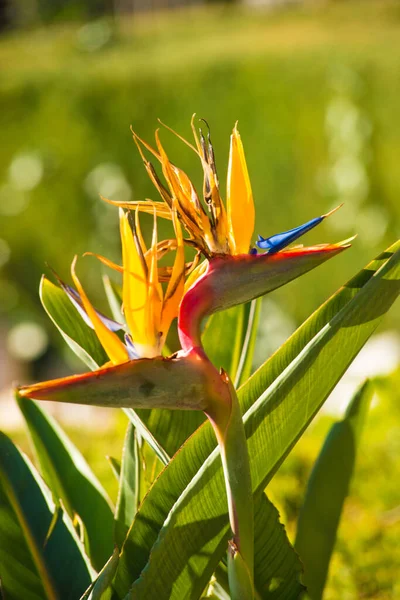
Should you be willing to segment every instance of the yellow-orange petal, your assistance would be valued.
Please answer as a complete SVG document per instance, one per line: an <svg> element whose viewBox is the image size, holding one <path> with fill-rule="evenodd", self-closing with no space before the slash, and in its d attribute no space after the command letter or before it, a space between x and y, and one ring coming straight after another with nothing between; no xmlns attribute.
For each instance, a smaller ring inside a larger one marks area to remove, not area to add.
<svg viewBox="0 0 400 600"><path fill-rule="evenodd" d="M190 288L206 271L209 264L209 259L208 261L207 259L202 262L191 272L189 276L186 280L184 287L184 293L186 293Z"/></svg>
<svg viewBox="0 0 400 600"><path fill-rule="evenodd" d="M114 201L106 198L102 196L100 196L102 200L112 205L120 208L124 208L130 210L134 210L138 208L141 212L144 212L152 215L155 209L159 217L171 220L171 211L168 205L161 202L156 202L151 200L137 201Z"/></svg>
<svg viewBox="0 0 400 600"><path fill-rule="evenodd" d="M124 345L115 333L109 330L99 317L87 296L76 274L75 269L77 258L77 256L75 256L71 266L71 275L77 290L81 298L84 308L92 323L98 338L103 347L113 364L118 364L129 360L128 353Z"/></svg>
<svg viewBox="0 0 400 600"><path fill-rule="evenodd" d="M165 339L172 321L177 316L180 302L184 292L185 266L184 246L182 230L178 217L175 203L172 210L173 216L173 221L177 244L176 254L170 280L166 292L162 311L161 330L164 339Z"/></svg>
<svg viewBox="0 0 400 600"><path fill-rule="evenodd" d="M157 251L157 219L154 213L153 233L150 254L150 260L148 278L148 301L146 305L146 316L147 346L155 348L160 354L159 341L159 336L161 316L163 291L158 278Z"/></svg>
<svg viewBox="0 0 400 600"><path fill-rule="evenodd" d="M146 343L147 335L145 317L146 305L148 298L147 275L146 264L140 248L138 237L136 244L129 221L129 214L125 214L121 209L120 214L120 227L124 273L123 274L123 308L126 321L135 343Z"/></svg>
<svg viewBox="0 0 400 600"><path fill-rule="evenodd" d="M90 252L85 252L83 256L92 256L96 258L105 265L112 269L117 271L121 273L123 273L123 267L119 265L118 265L109 259L103 256L96 253Z"/></svg>
<svg viewBox="0 0 400 600"><path fill-rule="evenodd" d="M251 242L251 238L253 234L255 221L255 213L253 197L241 137L235 124L231 137L227 183L227 208L228 226L230 231L232 248L231 249L233 254L243 254L248 252Z"/></svg>
<svg viewBox="0 0 400 600"><path fill-rule="evenodd" d="M136 237L139 244L140 248L139 248L141 256L145 256L147 250L146 246L141 229L140 225L139 214L139 210L140 209L136 208L135 213L135 233L134 238ZM154 208L151 214L155 215L155 211Z"/></svg>

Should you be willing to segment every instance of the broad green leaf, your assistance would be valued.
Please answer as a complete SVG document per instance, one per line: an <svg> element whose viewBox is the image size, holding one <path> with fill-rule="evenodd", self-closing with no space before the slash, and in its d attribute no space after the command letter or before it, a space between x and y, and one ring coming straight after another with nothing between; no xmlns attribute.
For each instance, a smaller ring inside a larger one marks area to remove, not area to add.
<svg viewBox="0 0 400 600"><path fill-rule="evenodd" d="M113 594L111 585L119 560L119 550L116 546L113 553L100 572L98 576L85 593L80 600L111 600Z"/></svg>
<svg viewBox="0 0 400 600"><path fill-rule="evenodd" d="M136 430L131 423L128 426L123 448L120 480L117 503L115 514L114 529L115 542L119 548L121 548L127 534L129 528L137 511L140 495L140 464L138 443Z"/></svg>
<svg viewBox="0 0 400 600"><path fill-rule="evenodd" d="M239 363L245 332L245 305L239 305L229 309L213 314L208 320L202 338L202 342L207 355L211 361L218 369L223 368L229 375L234 380Z"/></svg>
<svg viewBox="0 0 400 600"><path fill-rule="evenodd" d="M343 420L334 424L330 430L309 479L303 505L299 517L295 546L301 557L304 567L304 580L311 600L321 600L323 593L344 502L348 494L355 464L361 431L372 396L373 386L368 380L356 394L350 404Z"/></svg>
<svg viewBox="0 0 400 600"><path fill-rule="evenodd" d="M57 500L61 499L64 506L71 518L78 514L84 526L86 549L94 567L98 570L102 568L113 549L113 512L111 503L106 493L81 454L55 420L33 401L22 398L17 395L17 401L28 426L40 465L43 477Z"/></svg>
<svg viewBox="0 0 400 600"><path fill-rule="evenodd" d="M74 600L80 597L91 582L91 573L89 564L84 555L82 546L75 533L69 518L58 511L54 520L55 507L49 491L28 459L22 455L7 436L0 432L0 575L2 590L7 600Z"/></svg>
<svg viewBox="0 0 400 600"><path fill-rule="evenodd" d="M383 252L367 265L342 287L306 320L274 354L242 385L238 392L243 410L247 410L251 405L255 397L260 396L306 346L316 334L320 330L329 323L332 318L348 303L356 296L363 287L374 275L400 248L400 240Z"/></svg>
<svg viewBox="0 0 400 600"><path fill-rule="evenodd" d="M255 555L254 575L256 595L264 600L299 600L304 587L300 582L300 577L303 569L298 556L288 540L284 526L280 523L278 511L265 494L261 493L255 497L254 512L255 534Z"/></svg>
<svg viewBox="0 0 400 600"><path fill-rule="evenodd" d="M95 369L108 362L108 358L95 333L83 320L63 290L50 282L44 275L41 281L39 293L42 304L50 318L59 330L61 334L71 348L78 357L81 358L90 369Z"/></svg>
<svg viewBox="0 0 400 600"><path fill-rule="evenodd" d="M336 294L300 328L281 350L256 372L239 392L243 408L247 411L244 418L250 453L254 491L262 489L301 435L343 373L374 330L399 293L400 266L397 244L371 264ZM195 598L200 594L224 552L229 529L222 471L211 428L207 423L190 438L156 481L139 510L123 550L115 581L116 589L121 597L128 592L133 580L141 574L128 598L150 598L152 593L161 598ZM153 559L146 564L151 549ZM375 274L375 270L383 263L383 267Z"/></svg>

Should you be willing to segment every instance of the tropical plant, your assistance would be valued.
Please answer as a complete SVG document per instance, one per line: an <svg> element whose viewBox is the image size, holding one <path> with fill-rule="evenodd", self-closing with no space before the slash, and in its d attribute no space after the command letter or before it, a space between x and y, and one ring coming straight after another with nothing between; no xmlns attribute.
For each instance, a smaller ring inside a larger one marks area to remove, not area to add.
<svg viewBox="0 0 400 600"><path fill-rule="evenodd" d="M192 120L195 145L187 143L200 159L204 175L202 200L185 172L171 163L156 132L156 150L134 134L146 168L163 202L110 202L119 206L123 266L97 255L102 262L122 275L122 288L105 278L105 287L114 319L94 309L76 273L76 257L71 269L75 289L58 279L58 286L43 277L40 289L42 304L72 349L91 368L91 372L19 388L16 397L31 433L40 466L41 475L4 434L1 438L0 491L5 509L0 514L1 549L0 574L5 598L175 599L208 597L240 599L256 598L299 598L305 593L305 583L311 598L321 597L337 526L351 473L354 452L345 455L333 478L326 479L325 455L334 456L348 443L354 449L371 388L366 385L355 398L340 429L339 444L328 440L311 479L295 542L300 558L287 539L276 510L264 493L265 487L400 292L400 242L387 249L326 302L254 374L250 374L259 313L259 297L283 285L351 246L349 241L306 247L287 247L334 211L283 233L256 240L257 249L250 246L255 222L253 200L241 139L236 127L232 132L227 181L227 204L223 204L211 141L196 131ZM123 408L130 419L121 461L112 460L120 488L115 509L77 449L34 399ZM166 336L176 315L181 351L164 357ZM164 466L150 484L144 477L141 457L145 454ZM140 229L139 212L153 213L153 234L149 249ZM172 220L175 238L158 242L157 218ZM337 490L325 506L316 501L327 484ZM146 149L160 162L166 185L160 179L145 153ZM324 537L317 528L321 513L330 524ZM176 253L171 267L158 264L168 252ZM185 263L185 245L196 249L194 259ZM304 581L300 559L304 557Z"/></svg>

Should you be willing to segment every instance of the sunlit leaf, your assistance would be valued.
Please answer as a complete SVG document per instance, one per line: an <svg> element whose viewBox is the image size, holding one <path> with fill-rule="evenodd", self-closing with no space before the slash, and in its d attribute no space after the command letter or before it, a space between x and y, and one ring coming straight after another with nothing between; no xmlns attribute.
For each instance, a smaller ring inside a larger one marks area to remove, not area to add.
<svg viewBox="0 0 400 600"><path fill-rule="evenodd" d="M84 361L87 366L91 369L95 369L99 366L108 362L108 358L95 333L83 320L63 290L51 282L45 277L43 277L40 286L40 298L47 313L75 354Z"/></svg>
<svg viewBox="0 0 400 600"><path fill-rule="evenodd" d="M263 600L298 600L304 587L300 582L300 576L303 569L299 558L288 540L284 526L280 523L278 511L263 492L262 493L255 498L254 507L255 543L254 555L255 559L254 570L255 590Z"/></svg>
<svg viewBox="0 0 400 600"><path fill-rule="evenodd" d="M365 269L308 320L277 354L255 373L239 394L246 413L244 418L249 447L254 492L262 489L301 435L348 366L373 332L383 316L399 294L400 282L398 243ZM226 501L221 464L210 426L206 424L190 438L157 480L140 508L124 547L115 581L116 588L121 596L127 593L134 579L138 577L128 597L144 599L156 596L162 598L193 598L202 591L224 552L229 531ZM124 565L128 560L131 569L129 576ZM151 550L151 561L147 562Z"/></svg>
<svg viewBox="0 0 400 600"><path fill-rule="evenodd" d="M119 551L117 547L115 547L114 552L104 566L96 579L81 598L80 600L111 600L113 593L111 585L119 560Z"/></svg>
<svg viewBox="0 0 400 600"><path fill-rule="evenodd" d="M29 429L39 462L43 477L56 499L61 499L72 520L77 513L83 523L86 537L85 544L93 565L98 570L102 568L113 549L113 511L111 503L105 491L85 460L79 451L55 420L33 401L22 398L17 394L17 401Z"/></svg>
<svg viewBox="0 0 400 600"><path fill-rule="evenodd" d="M208 320L202 337L202 341L207 355L211 361L218 369L223 368L230 376L233 380L235 378L240 358L246 326L245 319L245 305L239 305L224 311L218 312L211 316Z"/></svg>
<svg viewBox="0 0 400 600"><path fill-rule="evenodd" d="M112 471L117 481L119 482L119 480L121 469L121 464L119 460L114 457L110 456L106 456L106 458L110 465Z"/></svg>
<svg viewBox="0 0 400 600"><path fill-rule="evenodd" d="M7 600L51 600L79 598L91 582L91 570L80 543L68 517L59 511L54 519L55 506L51 498L51 494L28 459L22 455L9 438L0 431L0 575L2 590Z"/></svg>
<svg viewBox="0 0 400 600"><path fill-rule="evenodd" d="M353 398L343 420L334 424L330 430L309 479L303 505L300 511L295 546L301 557L304 567L304 580L311 600L320 600L322 597L335 540L344 502L348 494L354 470L360 437L366 414L372 398L373 388L371 382L366 382Z"/></svg>
<svg viewBox="0 0 400 600"><path fill-rule="evenodd" d="M118 547L121 548L129 528L137 511L140 495L139 483L140 473L139 454L137 434L135 429L130 422L128 426L123 448L120 480L114 525L115 541Z"/></svg>
<svg viewBox="0 0 400 600"><path fill-rule="evenodd" d="M262 303L262 299L259 298L246 305L246 330L237 371L235 378L235 387L239 387L243 383L247 381L251 374L254 354Z"/></svg>

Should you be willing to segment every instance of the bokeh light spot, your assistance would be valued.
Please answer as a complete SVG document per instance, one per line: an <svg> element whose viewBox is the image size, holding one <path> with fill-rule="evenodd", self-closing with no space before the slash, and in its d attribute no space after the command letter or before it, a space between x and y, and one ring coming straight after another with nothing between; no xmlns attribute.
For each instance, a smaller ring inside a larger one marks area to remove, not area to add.
<svg viewBox="0 0 400 600"><path fill-rule="evenodd" d="M46 350L48 343L48 338L44 328L34 322L25 321L16 325L8 332L7 344L8 350L13 357L19 360L26 361L31 361L40 357Z"/></svg>

